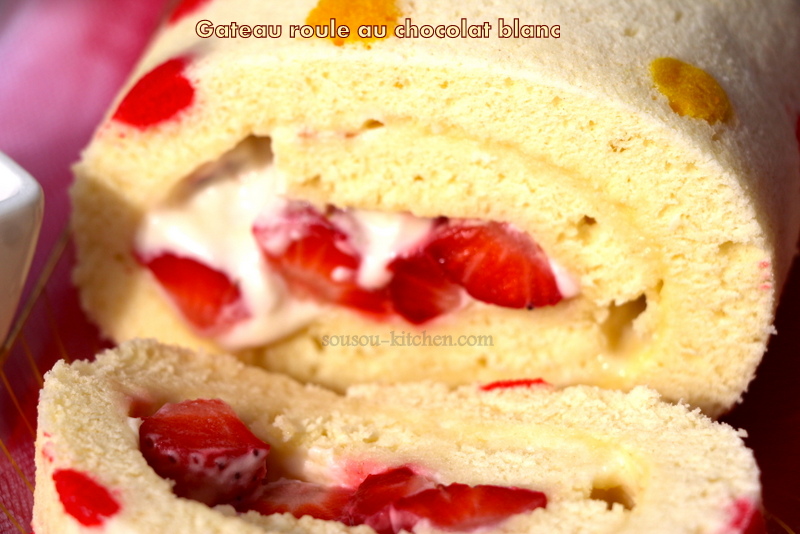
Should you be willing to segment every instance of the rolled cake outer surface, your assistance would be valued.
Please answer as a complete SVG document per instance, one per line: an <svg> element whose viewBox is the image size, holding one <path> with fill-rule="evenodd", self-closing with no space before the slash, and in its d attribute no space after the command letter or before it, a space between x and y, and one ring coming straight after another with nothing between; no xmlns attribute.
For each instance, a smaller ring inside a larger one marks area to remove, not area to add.
<svg viewBox="0 0 800 534"><path fill-rule="evenodd" d="M795 134L800 88L800 6L787 0L759 6L759 16L731 4L717 5L671 1L643 5L625 2L583 3L399 3L401 15L418 24L452 23L462 18L495 24L499 17L561 26L559 39L553 39L444 39L388 39L337 46L324 39L288 38L289 24L302 24L315 3L211 2L161 31L120 96L152 68L176 57L185 58L195 100L173 120L139 129L113 119L114 106L76 167L74 228L80 261L75 274L85 308L111 338L122 340L144 335L217 351L215 343L196 334L165 301L153 280L133 259L132 244L144 214L165 202L197 168L222 156L247 136L267 137L291 197L350 208L507 221L530 233L579 283L580 295L549 308L511 310L478 304L418 329L400 322L374 322L342 309L332 309L295 335L245 353L268 368L339 389L360 382L430 378L454 383L540 375L558 385L585 383L627 389L646 382L673 401L684 400L714 415L726 410L741 397L765 349L778 296L796 248L800 165ZM653 83L649 64L659 57L674 57L705 70L718 81L731 103L732 117L715 123L677 114ZM490 336L492 346L399 347L391 343L365 347L324 346L324 336L416 334L424 330L428 335ZM280 24L285 30L281 39L200 39L194 25L203 18L218 24Z"/></svg>
<svg viewBox="0 0 800 534"><path fill-rule="evenodd" d="M103 532L342 532L351 530L338 523L286 516L238 515L171 495L170 484L149 468L138 448L137 425L128 417L132 404L174 402L196 398L220 398L231 405L243 422L271 446L270 455L291 476L323 484L356 483L369 473L400 465L410 465L435 477L441 483L489 484L528 488L547 493L547 509L513 517L496 528L504 532L669 532L722 532L741 519L740 507L753 512L760 501L757 466L735 430L685 407L661 402L654 391L641 387L627 393L580 385L560 391L548 385L484 391L474 384L451 389L440 383L413 383L389 387L371 385L354 387L344 396L244 365L228 356L199 354L149 341L135 341L98 356L97 362L60 363L48 374L40 403L36 452L37 474L33 525L37 533L80 532L78 523L64 512L51 477L64 468L87 474L115 497L120 509L102 523Z"/></svg>

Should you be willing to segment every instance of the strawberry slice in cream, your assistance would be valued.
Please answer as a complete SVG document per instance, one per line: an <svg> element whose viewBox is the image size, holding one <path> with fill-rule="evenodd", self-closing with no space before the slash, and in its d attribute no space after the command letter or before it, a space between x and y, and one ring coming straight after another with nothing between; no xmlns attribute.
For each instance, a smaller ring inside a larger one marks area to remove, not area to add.
<svg viewBox="0 0 800 534"><path fill-rule="evenodd" d="M416 525L423 522L445 530L466 532L495 525L514 515L546 507L548 499L544 493L528 489L493 485L439 484L433 477L420 473L408 466L386 467L366 476L353 487L321 484L290 478L269 479L267 462L270 446L252 433L228 404L218 399L196 399L163 406L151 416L144 418L139 428L140 449L148 464L160 476L174 481L173 493L210 505L230 504L240 512L255 511L261 514L289 513L298 518L308 515L318 519L337 521L349 526L368 525L379 534L398 534L402 531L413 532Z"/></svg>
<svg viewBox="0 0 800 534"><path fill-rule="evenodd" d="M510 532L555 532L630 533L670 531L707 533L742 532L757 523L761 492L758 467L740 432L684 405L662 402L655 391L641 386L628 393L588 386L557 388L531 377L455 387L433 382L357 385L340 394L245 364L231 355L195 351L139 339L100 354L92 361L58 362L46 376L39 406L33 527L39 534L73 532L194 534L198 532L346 532L345 525L366 525L382 533L405 531Z"/></svg>
<svg viewBox="0 0 800 534"><path fill-rule="evenodd" d="M575 281L529 237L509 224L466 219L424 218L405 213L389 213L332 207L318 208L307 202L287 198L287 187L266 140L251 137L214 163L201 167L167 203L146 215L133 247L138 261L148 268L179 312L200 333L233 350L269 343L299 330L323 313L327 306L343 306L379 320L399 318L413 324L421 324L455 312L474 301L514 308L531 308L556 304L579 293ZM191 286L199 288L193 296Z"/></svg>

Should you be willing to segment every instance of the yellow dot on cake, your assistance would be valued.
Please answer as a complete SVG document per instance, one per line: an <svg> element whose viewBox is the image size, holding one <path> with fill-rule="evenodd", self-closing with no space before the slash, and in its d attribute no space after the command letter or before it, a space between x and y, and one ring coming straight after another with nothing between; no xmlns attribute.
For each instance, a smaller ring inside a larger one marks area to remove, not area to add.
<svg viewBox="0 0 800 534"><path fill-rule="evenodd" d="M360 37L357 30L361 26L386 26L386 35L392 35L401 13L394 0L321 0L309 14L306 20L307 25L329 25L332 19L339 25L348 25L351 34L346 38L334 37L333 42L336 46L341 46L346 42L363 42L374 41L376 37Z"/></svg>
<svg viewBox="0 0 800 534"><path fill-rule="evenodd" d="M733 114L732 106L725 91L715 79L705 71L693 65L671 57L664 57L654 60L650 65L650 69L653 80L658 90L668 98L671 108L680 115L705 120L711 124L718 122L725 122L731 118Z"/></svg>

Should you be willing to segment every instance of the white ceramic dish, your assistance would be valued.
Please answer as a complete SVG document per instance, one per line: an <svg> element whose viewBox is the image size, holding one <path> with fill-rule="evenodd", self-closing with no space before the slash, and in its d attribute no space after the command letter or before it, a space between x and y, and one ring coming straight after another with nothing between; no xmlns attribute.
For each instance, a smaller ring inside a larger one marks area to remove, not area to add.
<svg viewBox="0 0 800 534"><path fill-rule="evenodd" d="M11 325L30 265L42 221L44 201L41 187L27 172L5 155L0 152L0 346L2 346Z"/></svg>

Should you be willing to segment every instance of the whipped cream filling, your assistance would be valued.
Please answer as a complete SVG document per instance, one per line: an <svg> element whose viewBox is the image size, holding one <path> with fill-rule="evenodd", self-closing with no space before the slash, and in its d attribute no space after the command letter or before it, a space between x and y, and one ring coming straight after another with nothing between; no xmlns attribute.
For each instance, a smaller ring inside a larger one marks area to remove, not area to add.
<svg viewBox="0 0 800 534"><path fill-rule="evenodd" d="M384 472L400 465L411 467L415 472L428 478L437 483L445 483L438 473L431 469L407 460L401 461L378 460L360 456L348 459L341 451L337 454L333 448L325 446L312 446L308 447L299 447L281 458L281 466L290 476L298 479L328 486L355 488L364 481L367 476Z"/></svg>
<svg viewBox="0 0 800 534"><path fill-rule="evenodd" d="M323 313L325 305L292 297L282 279L272 271L253 237L252 226L257 219L280 217L288 202L286 198L287 187L265 139L249 138L217 161L203 166L165 203L147 214L138 231L134 246L141 257L150 258L166 252L193 259L222 272L238 285L250 315L214 338L218 343L230 351L269 343L301 329ZM381 288L391 279L389 264L402 252L410 249L428 235L434 223L433 219L416 217L406 213L387 213L365 210L340 210L331 215L331 221L348 234L362 258L356 277L357 283L365 289ZM564 299L578 295L578 284L558 263L548 260ZM275 248L285 248L288 244L274 243ZM340 273L344 280L350 273Z"/></svg>
<svg viewBox="0 0 800 534"><path fill-rule="evenodd" d="M383 286L391 280L391 273L387 267L396 257L398 252L411 249L414 245L422 241L431 232L433 220L402 213L390 213L362 210L335 212L331 217L334 223L351 236L355 246L362 254L362 260L356 278L357 284L366 289L375 289Z"/></svg>
<svg viewBox="0 0 800 534"><path fill-rule="evenodd" d="M221 271L238 284L250 316L216 337L217 342L231 350L268 343L302 328L322 312L323 307L315 302L290 298L282 280L272 272L263 257L252 234L252 225L259 216L277 215L287 203L283 196L286 186L272 160L271 152L255 139L242 143L218 162L203 167L189 180L188 187L178 192L169 202L148 214L138 232L135 244L137 251L146 257L168 252L193 259Z"/></svg>
<svg viewBox="0 0 800 534"><path fill-rule="evenodd" d="M290 473L295 474L301 479L331 486L339 486L350 487L356 485L343 464L338 461L331 448L311 447L305 450L295 450L292 456L287 457L285 461Z"/></svg>

